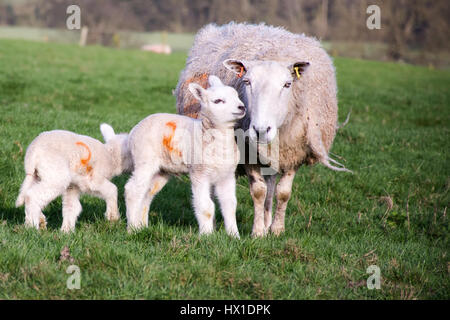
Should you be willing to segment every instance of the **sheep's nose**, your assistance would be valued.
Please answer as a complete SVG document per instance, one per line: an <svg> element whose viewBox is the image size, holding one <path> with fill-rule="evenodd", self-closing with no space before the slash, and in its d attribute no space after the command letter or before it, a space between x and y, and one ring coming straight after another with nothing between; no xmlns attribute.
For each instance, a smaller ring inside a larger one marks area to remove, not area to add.
<svg viewBox="0 0 450 320"><path fill-rule="evenodd" d="M245 106L241 105L242 106L238 106L238 109L244 112L246 111L246 110Z"/></svg>
<svg viewBox="0 0 450 320"><path fill-rule="evenodd" d="M261 133L269 133L270 129L271 131L271 126L269 126L265 128L256 128L254 124L253 127L253 128L257 134L258 136L260 132Z"/></svg>

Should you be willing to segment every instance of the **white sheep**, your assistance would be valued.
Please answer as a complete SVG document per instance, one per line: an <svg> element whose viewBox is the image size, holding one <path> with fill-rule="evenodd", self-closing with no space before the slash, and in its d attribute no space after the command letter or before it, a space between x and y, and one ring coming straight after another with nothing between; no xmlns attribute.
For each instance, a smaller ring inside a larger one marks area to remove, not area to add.
<svg viewBox="0 0 450 320"><path fill-rule="evenodd" d="M63 221L61 229L64 232L74 231L77 219L82 209L79 199L81 192L104 198L107 206L105 214L106 218L111 221L118 220L120 216L118 211L117 200L117 187L109 180L113 177L119 175L123 172L132 170L132 163L127 144L127 134L115 134L113 128L106 124L101 124L100 129L105 140L105 144L91 137L74 133L69 131L59 130L44 132L34 139L27 149L24 163L26 175L16 202L16 207L25 204L25 225L38 228L46 228L46 220L42 210L57 196L62 195L63 205Z"/></svg>
<svg viewBox="0 0 450 320"><path fill-rule="evenodd" d="M239 236L236 220L235 170L239 159L239 152L234 137L234 126L237 121L245 116L245 108L234 89L223 85L219 78L210 75L209 80L210 87L206 90L196 83L189 84L189 89L193 96L200 101L201 107L202 121L183 116L172 114L154 114L147 117L134 127L130 133L129 140L129 147L134 165L134 171L125 188L128 228L130 232L137 229L148 226L148 212L153 198L166 184L171 174L189 173L192 185L193 203L196 218L199 224L200 234L208 234L213 232L213 226L215 207L210 194L213 186L219 201L227 233L238 238Z"/></svg>
<svg viewBox="0 0 450 320"><path fill-rule="evenodd" d="M253 235L257 237L265 235L270 229L276 236L284 231L286 206L291 195L292 185L296 172L301 165L319 163L338 171L349 171L328 155L336 133L338 109L335 70L331 59L318 41L302 34L293 34L283 29L264 25L239 24L234 22L221 26L210 24L204 27L197 33L185 67L180 76L175 93L177 100L177 113L197 118L199 107L191 98L187 89L189 82L205 79L209 74L215 74L221 77L226 85L233 86L248 109L247 116L237 125L248 133L251 148L257 149L259 158L266 163L246 161L244 165L250 184L250 190L254 205L254 215ZM272 202L275 194L277 201L276 213L272 222ZM274 169L271 174L266 174L269 170L262 170L267 163ZM270 148L279 152L269 152ZM279 183L275 181L280 176Z"/></svg>

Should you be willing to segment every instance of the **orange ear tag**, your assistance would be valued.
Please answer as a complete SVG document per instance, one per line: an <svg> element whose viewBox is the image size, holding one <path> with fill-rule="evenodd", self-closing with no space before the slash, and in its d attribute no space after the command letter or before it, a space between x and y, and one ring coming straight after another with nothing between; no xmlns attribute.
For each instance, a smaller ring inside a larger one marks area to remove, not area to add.
<svg viewBox="0 0 450 320"><path fill-rule="evenodd" d="M241 66L240 73L236 76L239 78L241 78L243 76L244 68L245 67Z"/></svg>

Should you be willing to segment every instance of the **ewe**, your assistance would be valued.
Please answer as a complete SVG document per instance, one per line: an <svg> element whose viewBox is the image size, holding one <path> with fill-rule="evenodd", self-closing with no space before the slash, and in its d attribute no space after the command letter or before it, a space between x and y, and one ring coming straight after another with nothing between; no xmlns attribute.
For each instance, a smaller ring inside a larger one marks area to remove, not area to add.
<svg viewBox="0 0 450 320"><path fill-rule="evenodd" d="M105 214L106 218L111 221L120 219L117 204L117 187L109 180L125 171L132 171L131 157L127 147L127 134L115 134L113 128L106 124L102 124L100 128L106 144L90 137L63 130L57 130L44 132L34 139L27 149L25 157L25 169L26 175L16 202L16 207L25 204L25 224L37 228L46 228L46 220L41 211L54 199L62 193L63 201L63 221L61 230L65 232L74 231L77 219L82 209L79 199L80 193L86 193L103 198L106 202L107 206Z"/></svg>
<svg viewBox="0 0 450 320"><path fill-rule="evenodd" d="M177 100L177 113L197 118L199 107L192 101L186 86L194 80L202 80L210 74L219 75L225 84L235 88L248 110L246 117L237 126L246 131L249 137L249 149L257 149L259 162L248 160L247 156L244 166L250 183L250 190L254 205L254 215L253 236L258 237L265 235L269 230L276 235L284 232L286 207L291 195L293 181L296 173L301 165L320 163L331 169L339 171L349 171L328 155L336 134L338 109L335 70L331 59L318 41L305 35L293 34L283 29L264 25L238 24L233 22L223 26L212 24L207 25L198 32L188 58L185 69L181 73L175 93ZM277 203L274 218L272 222L272 204L275 196ZM271 174L265 174L271 170L263 170L268 162L273 170Z"/></svg>
<svg viewBox="0 0 450 320"><path fill-rule="evenodd" d="M171 174L189 173L192 184L193 202L196 217L199 224L200 234L207 234L213 232L213 223L215 208L210 193L213 186L220 204L226 230L231 236L239 237L236 221L235 170L239 160L239 151L234 139L234 126L237 121L245 116L245 108L234 89L223 85L219 78L210 75L209 80L210 87L206 90L196 83L190 83L189 88L194 97L200 101L202 120L198 120L183 116L171 114L156 114L148 116L133 128L129 137L129 147L134 165L134 173L125 187L128 228L131 231L148 225L148 212L152 199L166 184Z"/></svg>

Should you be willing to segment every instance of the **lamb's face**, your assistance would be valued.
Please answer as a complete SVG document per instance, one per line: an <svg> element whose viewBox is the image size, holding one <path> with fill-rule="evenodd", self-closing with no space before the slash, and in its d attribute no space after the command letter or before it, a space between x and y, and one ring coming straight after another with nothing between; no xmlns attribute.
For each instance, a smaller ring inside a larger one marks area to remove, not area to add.
<svg viewBox="0 0 450 320"><path fill-rule="evenodd" d="M246 112L245 106L239 98L237 91L232 87L223 85L219 78L210 75L209 81L210 87L206 90L196 84L192 83L189 88L193 94L201 103L201 112L205 115L216 125L221 126L232 127L237 121L245 116Z"/></svg>
<svg viewBox="0 0 450 320"><path fill-rule="evenodd" d="M242 78L243 85L245 86L245 96L250 120L249 131L249 136L251 140L261 143L269 143L273 141L277 134L278 129L284 122L289 110L289 102L292 96L292 88L293 82L300 78L309 63L299 63L288 65L273 61L254 61L246 62L228 59L224 61L224 65Z"/></svg>

